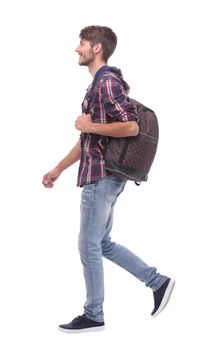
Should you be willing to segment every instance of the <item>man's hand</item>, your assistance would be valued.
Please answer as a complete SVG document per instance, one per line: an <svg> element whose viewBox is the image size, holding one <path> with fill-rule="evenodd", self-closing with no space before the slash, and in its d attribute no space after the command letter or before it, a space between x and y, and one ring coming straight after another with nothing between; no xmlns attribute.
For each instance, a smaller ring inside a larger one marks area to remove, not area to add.
<svg viewBox="0 0 208 350"><path fill-rule="evenodd" d="M84 113L78 117L75 122L75 128L80 131L86 133L90 133L91 131L91 127L93 123L91 118L90 114L86 114Z"/></svg>
<svg viewBox="0 0 208 350"><path fill-rule="evenodd" d="M54 185L54 181L56 181L59 176L60 176L61 172L59 169L55 168L43 176L42 184L47 188L52 188Z"/></svg>

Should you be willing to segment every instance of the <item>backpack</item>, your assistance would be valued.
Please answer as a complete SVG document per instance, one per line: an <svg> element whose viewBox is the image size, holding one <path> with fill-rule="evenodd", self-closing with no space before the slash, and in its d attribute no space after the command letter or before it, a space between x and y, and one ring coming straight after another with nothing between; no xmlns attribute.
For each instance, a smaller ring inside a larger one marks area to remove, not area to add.
<svg viewBox="0 0 208 350"><path fill-rule="evenodd" d="M138 185L143 181L147 181L149 172L156 154L159 135L159 129L157 117L153 111L134 99L130 98L128 99L135 105L138 116L139 132L137 136L126 137L120 138L108 137L108 143L104 150L97 142L104 160L105 169L111 173L125 179L134 181ZM92 94L95 87L105 72L109 70L110 66L104 66L97 72L93 81L91 92L90 101L91 103Z"/></svg>
<svg viewBox="0 0 208 350"><path fill-rule="evenodd" d="M156 153L159 135L159 130L157 117L153 111L142 104L131 98L130 101L135 105L138 116L139 132L137 136L118 138L108 137L108 142L107 147L103 150L100 146L100 150L104 159L105 165L105 169L109 171L113 174L128 180L131 180L138 184L143 181L147 181L148 175Z"/></svg>

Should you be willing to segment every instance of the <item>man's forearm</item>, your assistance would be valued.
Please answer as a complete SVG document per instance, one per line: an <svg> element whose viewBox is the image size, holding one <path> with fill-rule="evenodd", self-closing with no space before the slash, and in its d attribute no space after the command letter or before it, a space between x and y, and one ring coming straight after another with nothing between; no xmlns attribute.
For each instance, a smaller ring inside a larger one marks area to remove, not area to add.
<svg viewBox="0 0 208 350"><path fill-rule="evenodd" d="M139 127L136 121L129 121L127 122L117 122L102 124L104 123L91 123L90 130L89 132L101 135L113 137L124 137L135 136L137 135L139 131Z"/></svg>
<svg viewBox="0 0 208 350"><path fill-rule="evenodd" d="M72 148L68 155L55 167L58 169L62 172L63 171L76 162L80 159L81 155L81 141L79 140L76 145Z"/></svg>

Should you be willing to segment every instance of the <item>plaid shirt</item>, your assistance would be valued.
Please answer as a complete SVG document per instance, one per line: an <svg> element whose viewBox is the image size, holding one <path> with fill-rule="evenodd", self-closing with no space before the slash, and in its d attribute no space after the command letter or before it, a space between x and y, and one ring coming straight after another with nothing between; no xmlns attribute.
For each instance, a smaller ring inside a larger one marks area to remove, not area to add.
<svg viewBox="0 0 208 350"><path fill-rule="evenodd" d="M133 104L129 101L128 96L129 88L128 84L124 81L120 70L110 66L111 69L103 74L94 89L93 86L93 82L88 88L82 106L82 113L90 113L93 122L104 123L132 121L136 121L138 118ZM104 161L100 150L98 144L104 149L108 141L108 137L96 134L88 133L81 133L80 137L81 139L81 149L82 149L77 182L77 186L81 187L86 184L90 184L110 174L104 167Z"/></svg>

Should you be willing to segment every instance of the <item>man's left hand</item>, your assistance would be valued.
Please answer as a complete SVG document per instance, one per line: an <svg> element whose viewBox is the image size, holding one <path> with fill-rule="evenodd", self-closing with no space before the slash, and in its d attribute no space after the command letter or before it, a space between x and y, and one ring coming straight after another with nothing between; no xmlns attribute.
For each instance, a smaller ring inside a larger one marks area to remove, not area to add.
<svg viewBox="0 0 208 350"><path fill-rule="evenodd" d="M75 128L80 131L86 133L90 133L92 122L93 124L90 114L86 114L84 113L78 117L75 122Z"/></svg>

